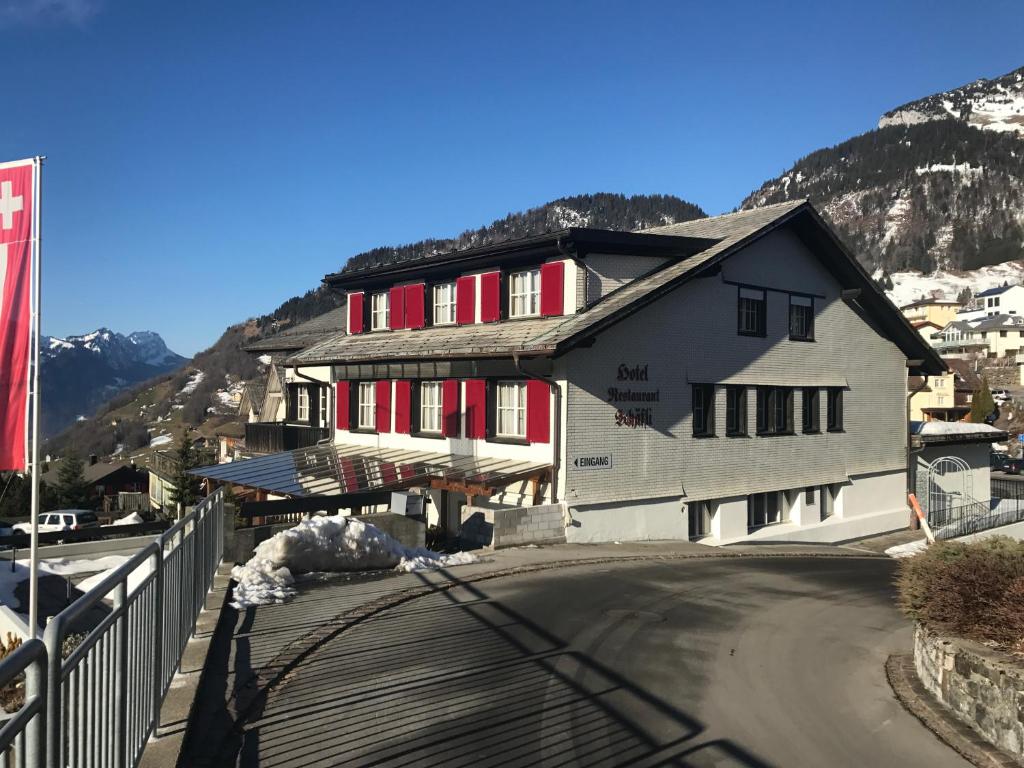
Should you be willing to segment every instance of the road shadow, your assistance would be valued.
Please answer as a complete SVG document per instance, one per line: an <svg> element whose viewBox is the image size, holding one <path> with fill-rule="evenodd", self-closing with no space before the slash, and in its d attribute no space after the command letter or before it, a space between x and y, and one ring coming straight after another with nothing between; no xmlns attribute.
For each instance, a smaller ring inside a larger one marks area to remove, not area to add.
<svg viewBox="0 0 1024 768"><path fill-rule="evenodd" d="M322 766L485 766L489 768L520 766L727 766L767 768L770 764L729 740L701 740L706 725L592 658L487 594L485 585L464 582L445 572L452 585L435 585L436 576L420 576L432 593L376 615L326 640L283 671L272 691L241 727L241 744L233 756L221 755L222 763L249 767Z"/></svg>

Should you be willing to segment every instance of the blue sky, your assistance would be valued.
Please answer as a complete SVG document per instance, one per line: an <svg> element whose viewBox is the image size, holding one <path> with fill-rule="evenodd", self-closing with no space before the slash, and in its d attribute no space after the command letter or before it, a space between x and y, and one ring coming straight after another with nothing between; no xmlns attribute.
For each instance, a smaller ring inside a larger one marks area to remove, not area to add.
<svg viewBox="0 0 1024 768"><path fill-rule="evenodd" d="M366 248L452 234L564 195L598 191L675 194L715 213L733 209L745 195L807 153L872 128L882 112L909 100L1024 65L1024 18L1017 0L847 3L795 2L391 3L102 0L0 0L0 71L5 72L0 160L47 154L44 200L44 332L61 336L105 326L121 332L158 330L175 350L189 355L211 344L228 324L272 310Z"/></svg>

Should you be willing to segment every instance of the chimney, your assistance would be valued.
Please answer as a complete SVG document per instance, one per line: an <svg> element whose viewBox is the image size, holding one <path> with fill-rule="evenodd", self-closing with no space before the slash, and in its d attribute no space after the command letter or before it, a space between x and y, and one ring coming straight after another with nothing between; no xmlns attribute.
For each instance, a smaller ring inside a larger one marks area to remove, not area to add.
<svg viewBox="0 0 1024 768"><path fill-rule="evenodd" d="M98 459L96 454L90 454L89 457L89 465L92 466L97 464Z"/></svg>

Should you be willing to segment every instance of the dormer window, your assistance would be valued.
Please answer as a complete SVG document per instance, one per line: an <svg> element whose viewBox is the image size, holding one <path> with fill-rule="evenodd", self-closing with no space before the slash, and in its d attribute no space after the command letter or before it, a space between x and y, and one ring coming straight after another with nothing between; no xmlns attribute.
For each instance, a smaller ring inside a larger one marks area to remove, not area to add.
<svg viewBox="0 0 1024 768"><path fill-rule="evenodd" d="M456 291L454 282L449 282L432 286L433 325L453 325L456 321Z"/></svg>
<svg viewBox="0 0 1024 768"><path fill-rule="evenodd" d="M535 316L539 314L540 281L540 269L535 269L512 273L509 278L509 316L513 318Z"/></svg>
<svg viewBox="0 0 1024 768"><path fill-rule="evenodd" d="M371 331L386 330L389 326L389 318L390 310L389 295L386 291L381 293L373 294L371 300Z"/></svg>

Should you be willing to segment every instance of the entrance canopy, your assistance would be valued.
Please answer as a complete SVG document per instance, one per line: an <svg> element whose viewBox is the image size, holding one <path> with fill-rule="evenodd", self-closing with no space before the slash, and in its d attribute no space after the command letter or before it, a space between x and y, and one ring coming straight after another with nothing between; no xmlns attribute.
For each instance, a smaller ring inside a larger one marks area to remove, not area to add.
<svg viewBox="0 0 1024 768"><path fill-rule="evenodd" d="M363 494L424 486L486 496L515 482L546 479L552 466L548 464L474 456L466 456L397 449L381 449L353 445L321 445L194 469L190 473L212 480L250 488L281 496L302 497L347 494Z"/></svg>

